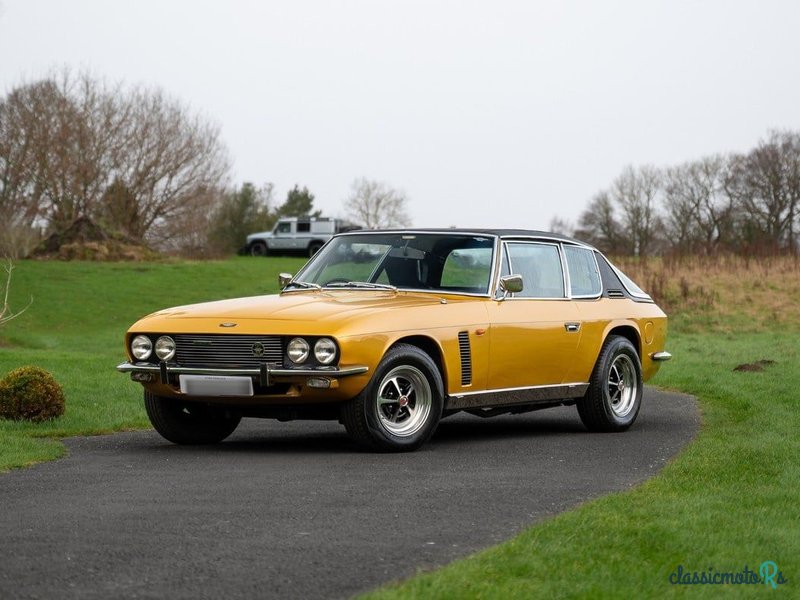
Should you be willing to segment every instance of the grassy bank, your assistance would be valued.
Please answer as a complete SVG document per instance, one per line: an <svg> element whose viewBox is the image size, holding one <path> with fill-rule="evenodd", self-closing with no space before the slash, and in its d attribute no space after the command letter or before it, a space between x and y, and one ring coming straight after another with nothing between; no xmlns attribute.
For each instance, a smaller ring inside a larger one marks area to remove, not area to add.
<svg viewBox="0 0 800 600"><path fill-rule="evenodd" d="M797 519L797 491L800 487L800 423L796 391L800 385L800 347L795 334L769 333L717 335L680 333L672 336L669 346L676 359L657 376L659 385L696 394L701 400L704 425L700 435L662 474L629 492L609 495L532 528L513 540L445 568L371 594L376 598L443 597L523 598L576 597L717 597L722 590L742 596L766 592L764 586L670 585L669 576L680 566L693 571L739 571L747 566L757 571L762 561L774 560L787 578L784 593L796 593L800 571L800 530ZM733 372L734 366L763 359L777 361L762 372Z"/></svg>
<svg viewBox="0 0 800 600"><path fill-rule="evenodd" d="M79 263L20 261L13 272L11 307L23 307L33 296L33 302L26 312L0 329L0 376L19 366L33 364L49 370L64 387L67 400L67 412L61 419L37 425L0 420L0 470L22 466L60 456L64 451L64 446L53 438L149 427L141 400L141 389L114 369L124 358L123 333L139 317L164 307L201 301L276 292L278 271L295 272L305 261L298 258L272 258L268 260L240 257L229 261L141 263Z"/></svg>
<svg viewBox="0 0 800 600"><path fill-rule="evenodd" d="M800 531L797 502L800 485L800 414L797 401L800 384L800 264L796 258L771 257L759 260L731 257L682 260L621 261L623 269L658 299L671 315L668 348L675 358L663 367L653 384L698 396L704 422L698 438L657 477L631 491L607 496L533 527L512 540L437 571L425 574L367 595L372 598L439 597L443 598L620 597L718 597L721 592L745 597L773 592L767 585L672 585L668 579L678 568L705 573L739 572L746 567L757 572L764 561L775 561L787 581L779 590L796 596L800 569ZM760 371L735 371L736 366L774 360Z"/></svg>

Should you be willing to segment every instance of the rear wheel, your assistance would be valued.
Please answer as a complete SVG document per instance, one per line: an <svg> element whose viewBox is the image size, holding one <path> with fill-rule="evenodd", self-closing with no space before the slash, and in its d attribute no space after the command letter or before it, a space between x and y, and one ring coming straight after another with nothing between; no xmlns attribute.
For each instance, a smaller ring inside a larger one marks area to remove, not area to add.
<svg viewBox="0 0 800 600"><path fill-rule="evenodd" d="M350 437L362 445L381 451L410 451L419 448L432 436L441 417L443 406L443 384L438 370L431 357L415 346L399 344L388 351L376 370L370 382L361 394L346 404L342 410L343 421Z"/></svg>
<svg viewBox="0 0 800 600"><path fill-rule="evenodd" d="M590 386L584 398L577 402L578 412L583 423L591 431L613 432L627 430L634 422L640 409L643 391L643 381L641 364L637 351L628 339L620 336L609 336L602 349L591 378Z"/></svg>
<svg viewBox="0 0 800 600"><path fill-rule="evenodd" d="M264 242L253 242L250 247L250 254L253 256L267 256L268 252L268 248Z"/></svg>
<svg viewBox="0 0 800 600"><path fill-rule="evenodd" d="M236 428L241 420L240 416L232 414L225 409L210 406L202 403L186 402L175 399L156 396L145 390L144 395L145 408L153 427L166 439L177 444L211 444L219 442L228 437Z"/></svg>

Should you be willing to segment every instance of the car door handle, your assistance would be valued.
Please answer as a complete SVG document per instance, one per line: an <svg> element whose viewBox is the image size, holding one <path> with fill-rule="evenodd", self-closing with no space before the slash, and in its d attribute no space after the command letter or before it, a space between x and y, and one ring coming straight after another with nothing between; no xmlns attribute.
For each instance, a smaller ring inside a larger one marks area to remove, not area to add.
<svg viewBox="0 0 800 600"><path fill-rule="evenodd" d="M565 324L565 328L567 332L578 332L580 329L580 323L570 322L566 323Z"/></svg>

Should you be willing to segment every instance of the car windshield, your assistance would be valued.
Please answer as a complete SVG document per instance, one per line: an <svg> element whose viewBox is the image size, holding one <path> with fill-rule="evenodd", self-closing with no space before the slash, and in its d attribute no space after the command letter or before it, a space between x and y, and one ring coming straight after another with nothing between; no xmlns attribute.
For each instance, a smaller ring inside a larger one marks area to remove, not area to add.
<svg viewBox="0 0 800 600"><path fill-rule="evenodd" d="M293 286L298 289L329 288L429 290L456 293L487 294L492 270L494 246L494 238L489 236L454 234L404 233L376 233L372 234L349 234L333 238L306 266L294 279Z"/></svg>

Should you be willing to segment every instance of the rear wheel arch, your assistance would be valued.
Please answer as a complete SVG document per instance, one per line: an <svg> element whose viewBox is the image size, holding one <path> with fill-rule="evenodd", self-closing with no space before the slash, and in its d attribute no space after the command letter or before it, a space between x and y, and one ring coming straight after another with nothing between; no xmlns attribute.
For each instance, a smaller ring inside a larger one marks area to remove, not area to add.
<svg viewBox="0 0 800 600"><path fill-rule="evenodd" d="M642 353L641 338L638 330L632 325L618 325L607 331L603 341L608 340L610 336L618 336L626 338L633 346L636 350L641 361Z"/></svg>

